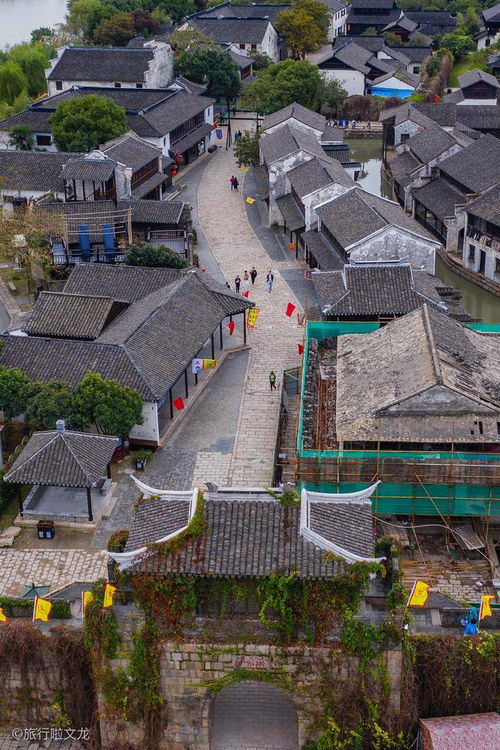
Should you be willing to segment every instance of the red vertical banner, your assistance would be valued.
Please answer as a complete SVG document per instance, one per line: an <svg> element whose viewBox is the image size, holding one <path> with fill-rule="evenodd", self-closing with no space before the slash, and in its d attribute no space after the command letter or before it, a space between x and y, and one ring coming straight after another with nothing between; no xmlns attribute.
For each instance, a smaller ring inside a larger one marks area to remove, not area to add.
<svg viewBox="0 0 500 750"><path fill-rule="evenodd" d="M296 308L296 306L290 302L287 305L286 311L285 313L287 317L291 317L292 316L294 311Z"/></svg>
<svg viewBox="0 0 500 750"><path fill-rule="evenodd" d="M249 296L249 290L247 290L242 293L242 295L243 297L248 298Z"/></svg>
<svg viewBox="0 0 500 750"><path fill-rule="evenodd" d="M229 330L230 335L232 335L234 331L235 325L234 321L230 321L227 326Z"/></svg>
<svg viewBox="0 0 500 750"><path fill-rule="evenodd" d="M178 397L173 401L173 405L177 410L181 410L185 408L183 399L182 397Z"/></svg>
<svg viewBox="0 0 500 750"><path fill-rule="evenodd" d="M304 346L301 344L297 344L298 352L299 355L302 355L304 352Z"/></svg>

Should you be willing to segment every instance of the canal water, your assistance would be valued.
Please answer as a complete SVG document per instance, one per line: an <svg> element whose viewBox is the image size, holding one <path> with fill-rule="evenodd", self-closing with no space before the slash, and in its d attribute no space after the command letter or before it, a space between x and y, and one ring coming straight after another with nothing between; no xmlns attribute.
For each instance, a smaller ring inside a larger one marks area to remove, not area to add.
<svg viewBox="0 0 500 750"><path fill-rule="evenodd" d="M479 318L486 323L500 323L500 298L459 276L447 268L440 259L436 257L436 276L446 284L462 292L462 304L474 318ZM345 139L350 147L353 160L359 161L362 166L362 172L358 181L369 192L388 198L392 198L392 192L388 183L381 175L381 163L382 143L381 139Z"/></svg>
<svg viewBox="0 0 500 750"><path fill-rule="evenodd" d="M31 31L41 27L50 27L63 22L66 14L66 0L0 0L0 51L7 46L30 40Z"/></svg>

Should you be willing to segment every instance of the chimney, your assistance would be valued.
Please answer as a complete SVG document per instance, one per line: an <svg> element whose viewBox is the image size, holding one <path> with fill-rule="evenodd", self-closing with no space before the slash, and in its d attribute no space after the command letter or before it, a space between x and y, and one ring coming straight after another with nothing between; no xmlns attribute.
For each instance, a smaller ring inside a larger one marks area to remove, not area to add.
<svg viewBox="0 0 500 750"><path fill-rule="evenodd" d="M58 419L56 422L56 430L61 433L65 431L65 420L63 419Z"/></svg>

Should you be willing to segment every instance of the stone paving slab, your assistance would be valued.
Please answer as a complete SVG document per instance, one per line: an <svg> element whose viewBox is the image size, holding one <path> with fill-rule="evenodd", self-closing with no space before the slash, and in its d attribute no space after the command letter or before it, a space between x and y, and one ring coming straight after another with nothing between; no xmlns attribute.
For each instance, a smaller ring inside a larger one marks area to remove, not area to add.
<svg viewBox="0 0 500 750"><path fill-rule="evenodd" d="M37 585L49 585L52 591L74 581L81 581L90 582L107 576L107 556L102 552L77 549L64 550L30 549L5 549L0 551L0 595L9 596L20 596L24 586L33 582Z"/></svg>
<svg viewBox="0 0 500 750"><path fill-rule="evenodd" d="M296 306L296 312L302 308L281 275L280 267L282 263L271 259L248 222L243 195L240 191L231 191L229 181L232 174L240 175L231 150L220 150L204 171L198 190L198 208L199 220L208 243L225 277L232 285L235 277L254 266L258 272L256 284L250 288L250 298L261 311L255 328L249 332L250 355L239 412L237 431L227 483L232 486L268 486L272 480L273 467L280 406L280 391L270 392L268 376L273 369L281 381L282 370L298 366L301 362L297 352L297 344L302 342L303 328L298 325L296 315L291 318L286 317L285 312L288 301ZM274 275L274 290L269 294L264 279L270 269ZM287 268L293 267L297 261L290 260L282 264Z"/></svg>

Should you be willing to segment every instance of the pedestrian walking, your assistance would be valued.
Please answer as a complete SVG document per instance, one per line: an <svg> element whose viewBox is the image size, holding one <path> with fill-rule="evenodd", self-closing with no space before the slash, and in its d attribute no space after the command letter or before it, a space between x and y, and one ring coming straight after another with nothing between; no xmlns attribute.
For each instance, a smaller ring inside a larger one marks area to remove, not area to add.
<svg viewBox="0 0 500 750"><path fill-rule="evenodd" d="M252 267L250 274L252 286L254 285L256 277L257 277L257 272L255 268L256 267Z"/></svg>
<svg viewBox="0 0 500 750"><path fill-rule="evenodd" d="M266 277L266 281L268 288L269 293L271 293L273 287L274 277L272 271L269 271Z"/></svg>
<svg viewBox="0 0 500 750"><path fill-rule="evenodd" d="M238 177L234 177L233 184L234 190L236 190L237 191L239 186L239 182L237 178Z"/></svg>
<svg viewBox="0 0 500 750"><path fill-rule="evenodd" d="M276 389L276 374L272 370L269 375L270 392L271 391L275 391Z"/></svg>
<svg viewBox="0 0 500 750"><path fill-rule="evenodd" d="M243 280L248 282L249 280L249 275L247 270L245 270L244 273Z"/></svg>
<svg viewBox="0 0 500 750"><path fill-rule="evenodd" d="M241 279L238 274L234 281L235 285L236 293L239 293L240 289Z"/></svg>
<svg viewBox="0 0 500 750"><path fill-rule="evenodd" d="M235 188L235 181L236 179L234 175L230 177L230 184L231 190L234 190Z"/></svg>

